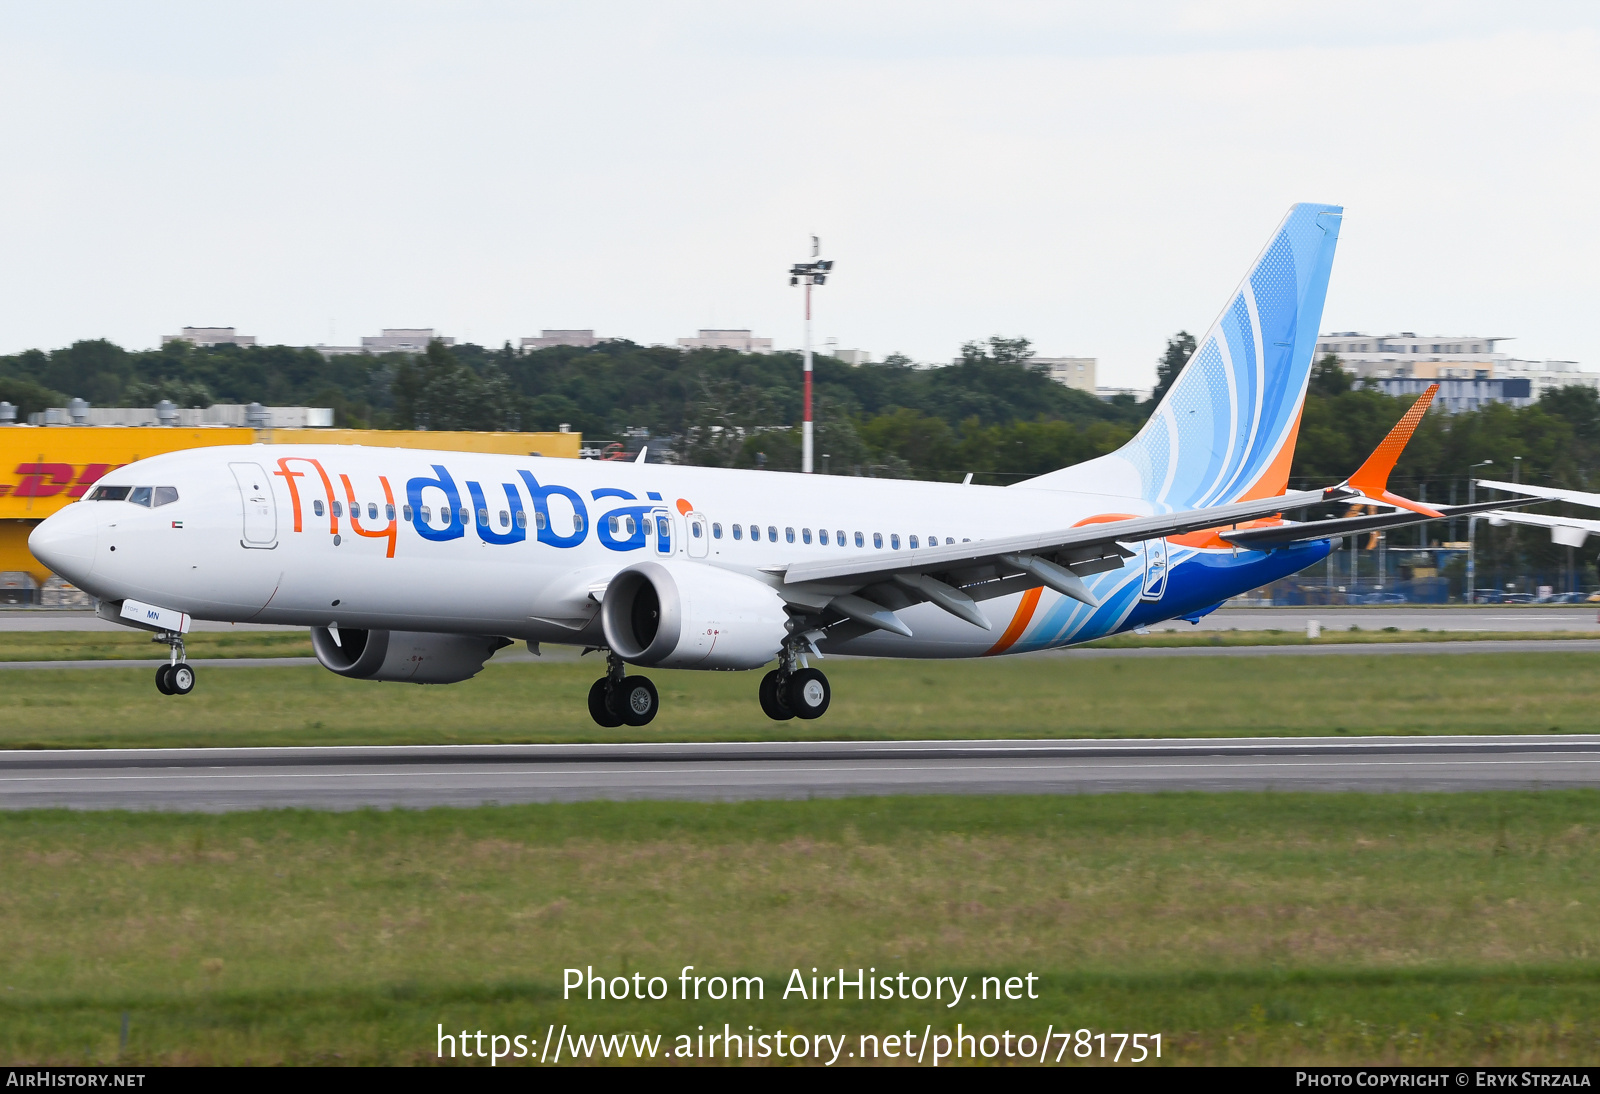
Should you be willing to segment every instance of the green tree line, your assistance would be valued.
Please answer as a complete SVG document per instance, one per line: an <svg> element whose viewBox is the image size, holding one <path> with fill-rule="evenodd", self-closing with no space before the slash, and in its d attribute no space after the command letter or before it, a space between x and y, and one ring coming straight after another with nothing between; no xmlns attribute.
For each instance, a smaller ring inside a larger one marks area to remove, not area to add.
<svg viewBox="0 0 1600 1094"><path fill-rule="evenodd" d="M98 340L0 357L0 395L26 414L80 396L99 406L147 406L164 397L186 407L221 402L332 406L341 426L426 429L553 430L564 424L597 445L646 434L690 463L781 469L797 468L803 378L798 355L648 347L626 342L530 351L433 344L425 355L336 356L284 346L200 348L176 341L158 350L134 351ZM1028 340L996 337L966 344L955 363L921 368L902 355L856 367L819 355L814 367L819 470L840 474L957 479L972 471L980 482L1009 483L1113 450L1136 433L1195 346L1192 336L1179 331L1157 360L1159 382L1153 399L1142 404L1125 395L1109 401L1063 387L1034 365ZM1397 468L1395 486L1447 503L1473 473L1534 483L1589 489L1600 465L1600 399L1588 388L1552 391L1527 408L1495 404L1467 414L1428 414ZM1292 471L1297 486L1336 482L1358 466L1410 403L1355 384L1331 355L1315 363Z"/></svg>

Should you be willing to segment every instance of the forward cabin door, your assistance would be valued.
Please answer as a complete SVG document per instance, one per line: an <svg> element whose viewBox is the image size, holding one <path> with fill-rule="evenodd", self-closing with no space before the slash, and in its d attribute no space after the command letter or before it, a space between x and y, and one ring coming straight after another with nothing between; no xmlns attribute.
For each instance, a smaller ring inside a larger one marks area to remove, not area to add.
<svg viewBox="0 0 1600 1094"><path fill-rule="evenodd" d="M270 479L258 464L250 462L234 462L229 465L240 491L243 508L243 532L241 543L246 548L271 549L277 546L277 518L275 501L271 488Z"/></svg>
<svg viewBox="0 0 1600 1094"><path fill-rule="evenodd" d="M655 553L658 557L669 557L674 554L675 546L674 523L670 514L665 508L658 508L651 511L649 517L651 524L649 535L653 542Z"/></svg>
<svg viewBox="0 0 1600 1094"><path fill-rule="evenodd" d="M709 524L701 513L691 510L685 516L686 530L685 541L688 555L693 558L706 558L709 552Z"/></svg>
<svg viewBox="0 0 1600 1094"><path fill-rule="evenodd" d="M1140 599L1149 602L1159 601L1164 594L1168 576L1168 561L1167 542L1165 537L1143 541L1144 569Z"/></svg>

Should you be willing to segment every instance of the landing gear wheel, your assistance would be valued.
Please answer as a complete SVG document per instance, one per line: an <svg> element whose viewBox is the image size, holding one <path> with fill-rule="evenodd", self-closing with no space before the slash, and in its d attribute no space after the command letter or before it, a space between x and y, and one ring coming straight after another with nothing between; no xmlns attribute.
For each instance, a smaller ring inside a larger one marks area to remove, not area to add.
<svg viewBox="0 0 1600 1094"><path fill-rule="evenodd" d="M173 667L171 664L163 664L157 667L155 680L158 691L165 696L173 694L169 681L169 675Z"/></svg>
<svg viewBox="0 0 1600 1094"><path fill-rule="evenodd" d="M803 719L816 719L826 712L831 700L831 688L825 675L817 669L807 668L791 674L784 689L785 694L795 715Z"/></svg>
<svg viewBox="0 0 1600 1094"><path fill-rule="evenodd" d="M588 696L588 706L590 715L596 724L604 728L615 728L623 724L621 718L610 711L607 704L608 678L602 677L593 683Z"/></svg>
<svg viewBox="0 0 1600 1094"><path fill-rule="evenodd" d="M171 666L167 676L167 684L173 695L187 695L193 690L195 682L195 674L193 669L184 662Z"/></svg>
<svg viewBox="0 0 1600 1094"><path fill-rule="evenodd" d="M759 699L762 710L771 720L784 721L792 719L796 713L783 694L782 680L778 670L771 670L762 678L759 689Z"/></svg>
<svg viewBox="0 0 1600 1094"><path fill-rule="evenodd" d="M626 676L615 690L616 702L625 724L637 727L643 726L652 721L659 709L659 696L654 684L644 676Z"/></svg>

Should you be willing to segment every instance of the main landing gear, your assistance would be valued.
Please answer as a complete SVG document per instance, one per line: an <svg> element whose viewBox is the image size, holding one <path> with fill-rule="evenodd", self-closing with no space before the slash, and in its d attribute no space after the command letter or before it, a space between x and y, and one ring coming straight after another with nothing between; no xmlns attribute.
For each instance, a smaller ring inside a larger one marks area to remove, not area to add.
<svg viewBox="0 0 1600 1094"><path fill-rule="evenodd" d="M659 711L659 696L653 683L646 676L625 676L625 664L615 653L608 653L607 674L592 685L588 698L589 711L595 723L606 728L615 728L625 724L637 727L647 725Z"/></svg>
<svg viewBox="0 0 1600 1094"><path fill-rule="evenodd" d="M195 670L186 663L184 642L181 634L162 631L153 636L153 641L165 643L169 646L170 660L168 664L159 666L156 672L156 687L162 695L187 695L193 690L195 682Z"/></svg>
<svg viewBox="0 0 1600 1094"><path fill-rule="evenodd" d="M758 692L761 708L768 717L776 721L783 721L797 717L807 720L818 718L826 712L831 701L831 686L822 671L807 666L804 654L795 643L788 643L780 656L780 667L768 672L762 679Z"/></svg>

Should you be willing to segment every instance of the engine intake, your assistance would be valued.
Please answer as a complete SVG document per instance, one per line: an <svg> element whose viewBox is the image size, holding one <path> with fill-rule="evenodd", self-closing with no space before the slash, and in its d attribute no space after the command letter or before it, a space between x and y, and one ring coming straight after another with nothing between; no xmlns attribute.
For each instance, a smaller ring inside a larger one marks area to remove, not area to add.
<svg viewBox="0 0 1600 1094"><path fill-rule="evenodd" d="M320 663L332 672L355 679L432 684L456 683L475 676L493 653L511 643L504 637L378 630L340 629L337 643L327 627L312 627L311 635L314 651Z"/></svg>
<svg viewBox="0 0 1600 1094"><path fill-rule="evenodd" d="M670 668L747 669L760 667L776 657L789 630L789 617L779 593L754 578L700 563L647 561L630 566L611 578L601 606L602 625L609 647L627 663Z"/></svg>

